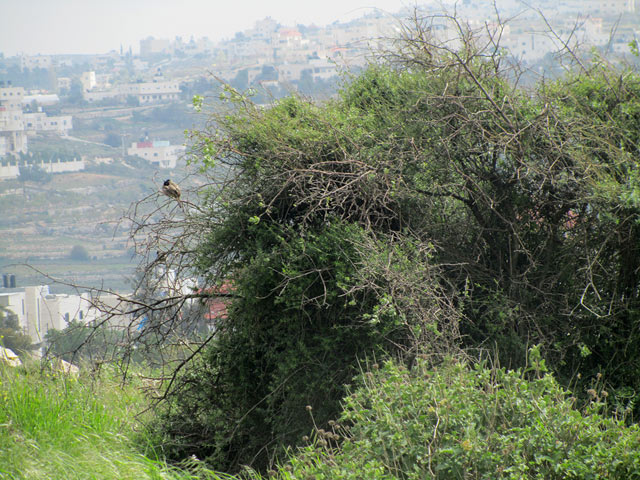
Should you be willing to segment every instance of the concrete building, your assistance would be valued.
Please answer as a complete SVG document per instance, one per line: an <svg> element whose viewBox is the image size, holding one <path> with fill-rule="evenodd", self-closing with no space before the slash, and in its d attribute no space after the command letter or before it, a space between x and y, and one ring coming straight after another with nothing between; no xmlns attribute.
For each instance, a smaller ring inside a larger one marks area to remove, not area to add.
<svg viewBox="0 0 640 480"><path fill-rule="evenodd" d="M57 101L57 95L41 95L25 96L24 88L0 85L0 157L27 153L28 149L27 134L32 134L48 132L64 135L73 128L71 116L59 116L49 117L44 113L40 111L32 113L23 113L23 104L40 103L44 104ZM6 164L0 167L4 171L0 174L0 178L8 178L10 167L7 171Z"/></svg>
<svg viewBox="0 0 640 480"><path fill-rule="evenodd" d="M4 85L4 81L0 85L0 106L4 107L8 110L21 110L25 93L24 88L20 86L11 86L10 84Z"/></svg>
<svg viewBox="0 0 640 480"><path fill-rule="evenodd" d="M96 90L84 93L84 99L91 103L108 99L115 99L122 102L126 101L128 97L136 97L141 104L159 103L178 100L180 93L180 86L178 81L160 81L156 82L146 82L122 84L107 90Z"/></svg>
<svg viewBox="0 0 640 480"><path fill-rule="evenodd" d="M57 77L57 87L59 91L62 90L69 90L71 86L71 78L69 77Z"/></svg>
<svg viewBox="0 0 640 480"><path fill-rule="evenodd" d="M83 171L86 167L85 161L81 159L64 160L59 158L46 160L26 162L26 166L37 167L46 172L54 174L59 173L65 173ZM0 180L19 178L21 165L25 165L24 161L9 158L9 159L0 160ZM2 146L0 141L0 157L2 152L1 149Z"/></svg>
<svg viewBox="0 0 640 480"><path fill-rule="evenodd" d="M170 41L167 39L157 39L150 36L140 41L140 57L147 57L153 55L162 54L166 54L170 52Z"/></svg>
<svg viewBox="0 0 640 480"><path fill-rule="evenodd" d="M120 85L118 89L120 94L126 97L131 96L137 97L141 104L178 100L180 92L179 82L175 81L163 81L161 82L146 82Z"/></svg>
<svg viewBox="0 0 640 480"><path fill-rule="evenodd" d="M41 111L36 113L27 113L23 114L24 128L27 132L33 134L41 132L52 132L64 135L73 128L72 121L72 116L68 115L62 116L54 116L50 117Z"/></svg>
<svg viewBox="0 0 640 480"><path fill-rule="evenodd" d="M57 94L41 93L37 93L35 94L25 95L22 100L23 107L35 103L39 106L49 106L58 104L61 100Z"/></svg>
<svg viewBox="0 0 640 480"><path fill-rule="evenodd" d="M24 130L24 122L22 110L8 110L0 104L0 135L3 139L3 147L4 155L13 154L26 153L28 149L28 145L27 136Z"/></svg>
<svg viewBox="0 0 640 480"><path fill-rule="evenodd" d="M167 141L146 141L144 142L134 142L131 147L127 150L128 155L141 157L159 168L172 169L176 167L179 156L185 152L186 148L183 146L172 145Z"/></svg>
<svg viewBox="0 0 640 480"><path fill-rule="evenodd" d="M98 313L95 309L88 293L84 293L80 295L58 294L51 294L48 286L30 286L18 289L12 289L0 288L0 305L14 313L18 318L19 325L23 332L28 335L35 344L43 341L48 331L52 329L62 330L72 321L88 323L98 318Z"/></svg>
<svg viewBox="0 0 640 480"><path fill-rule="evenodd" d="M7 159L0 159L0 180L11 179L17 178L20 172L20 168L17 160ZM0 136L0 157L4 157L8 154L5 144L7 138Z"/></svg>
<svg viewBox="0 0 640 480"><path fill-rule="evenodd" d="M12 292L0 293L0 306L12 312L18 319L19 326L25 331L27 326L25 300L25 291L10 291ZM1 292L6 289L0 289Z"/></svg>
<svg viewBox="0 0 640 480"><path fill-rule="evenodd" d="M575 11L583 11L591 13L592 12L607 16L618 16L627 13L632 13L636 11L636 0L581 0L580 3L581 9Z"/></svg>
<svg viewBox="0 0 640 480"><path fill-rule="evenodd" d="M80 79L84 92L92 91L97 85L96 75L95 71L88 71L82 73Z"/></svg>
<svg viewBox="0 0 640 480"><path fill-rule="evenodd" d="M27 137L24 131L24 120L22 110L22 104L24 96L24 88L4 84L0 86L0 136L3 140L0 150L0 155L27 153Z"/></svg>
<svg viewBox="0 0 640 480"><path fill-rule="evenodd" d="M31 70L38 68L44 69L48 69L52 67L53 63L52 57L44 55L29 56L21 55L20 60L21 69L24 70L26 69Z"/></svg>

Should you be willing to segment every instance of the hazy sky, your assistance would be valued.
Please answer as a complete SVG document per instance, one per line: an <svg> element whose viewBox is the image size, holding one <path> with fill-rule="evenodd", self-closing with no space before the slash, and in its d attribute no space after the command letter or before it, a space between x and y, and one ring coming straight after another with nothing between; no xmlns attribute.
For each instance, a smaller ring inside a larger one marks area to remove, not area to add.
<svg viewBox="0 0 640 480"><path fill-rule="evenodd" d="M336 20L344 21L360 16L375 8L394 14L403 7L415 5L415 1L407 0L185 0L0 0L0 51L9 57L17 54L102 53L119 49L121 44L126 50L131 45L135 53L139 48L139 40L148 36L159 38L173 38L178 34L187 40L193 35L197 37L207 36L213 40L232 37L234 33L251 27L256 20L270 16L284 25L307 24L325 25Z"/></svg>

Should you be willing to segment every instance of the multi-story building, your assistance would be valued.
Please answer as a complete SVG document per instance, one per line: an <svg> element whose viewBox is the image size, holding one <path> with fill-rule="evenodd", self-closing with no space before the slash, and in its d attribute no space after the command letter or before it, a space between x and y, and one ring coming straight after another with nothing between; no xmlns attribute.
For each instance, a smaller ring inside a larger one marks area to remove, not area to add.
<svg viewBox="0 0 640 480"><path fill-rule="evenodd" d="M59 91L62 90L69 90L71 86L71 78L67 77L57 77L57 88Z"/></svg>
<svg viewBox="0 0 640 480"><path fill-rule="evenodd" d="M163 54L169 53L170 49L170 41L167 39L156 39L153 37L148 37L140 41L140 57L147 57L152 55Z"/></svg>
<svg viewBox="0 0 640 480"><path fill-rule="evenodd" d="M35 134L39 132L53 132L63 135L73 128L72 121L72 116L68 115L62 116L48 116L43 112L38 112L34 113L23 113L24 128L27 133L31 134Z"/></svg>
<svg viewBox="0 0 640 480"><path fill-rule="evenodd" d="M97 84L95 71L88 71L82 73L80 79L84 92L87 92L93 90Z"/></svg>
<svg viewBox="0 0 640 480"><path fill-rule="evenodd" d="M0 82L0 106L4 106L6 110L22 110L23 99L25 95L24 87L18 87L12 86L9 82L6 86L4 82Z"/></svg>
<svg viewBox="0 0 640 480"><path fill-rule="evenodd" d="M128 155L140 157L161 168L168 169L172 169L176 167L179 156L185 152L186 148L183 146L172 145L167 141L145 141L143 142L136 142L127 150Z"/></svg>
<svg viewBox="0 0 640 480"><path fill-rule="evenodd" d="M17 316L19 325L23 332L28 335L35 344L43 341L48 331L52 329L63 330L72 320L87 323L98 317L87 292L80 295L67 295L51 294L48 286L30 286L22 288L0 288L0 305L9 310Z"/></svg>
<svg viewBox="0 0 640 480"><path fill-rule="evenodd" d="M47 95L25 96L24 88L0 85L0 156L15 155L22 153L27 153L28 149L27 133L34 134L38 132L54 132L60 134L66 134L72 127L72 116L65 116L48 117L44 112L29 113L25 114L22 109L25 101L45 102L45 98L57 96Z"/></svg>
<svg viewBox="0 0 640 480"><path fill-rule="evenodd" d="M41 55L31 56L20 55L20 61L21 69L23 70L27 69L32 70L36 68L47 69L51 68L53 64L52 56Z"/></svg>
<svg viewBox="0 0 640 480"><path fill-rule="evenodd" d="M24 87L18 87L8 86L0 85L0 138L2 138L2 144L0 147L0 155L27 153L27 137L24 128L24 120L22 110L22 103L24 96Z"/></svg>
<svg viewBox="0 0 640 480"><path fill-rule="evenodd" d="M148 103L153 103L161 101L170 101L179 99L180 89L179 82L175 81L161 81L157 82L147 82L127 84L120 85L118 89L119 93L125 97L132 96L137 97L141 104Z"/></svg>
<svg viewBox="0 0 640 480"><path fill-rule="evenodd" d="M141 104L145 104L179 100L180 91L180 85L178 81L159 81L157 82L145 82L124 84L118 85L108 90L96 90L84 93L84 99L91 103L108 99L124 101L129 97L136 97Z"/></svg>

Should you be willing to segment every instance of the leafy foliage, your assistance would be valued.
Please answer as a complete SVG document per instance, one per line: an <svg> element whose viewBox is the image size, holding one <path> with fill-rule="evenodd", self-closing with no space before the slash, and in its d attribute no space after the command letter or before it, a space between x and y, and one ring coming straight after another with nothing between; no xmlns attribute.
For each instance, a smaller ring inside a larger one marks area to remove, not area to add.
<svg viewBox="0 0 640 480"><path fill-rule="evenodd" d="M28 182L26 181L41 183L47 183L51 181L52 175L44 170L40 166L34 165L25 165L27 164L19 166L19 173L18 180L22 182Z"/></svg>
<svg viewBox="0 0 640 480"><path fill-rule="evenodd" d="M70 251L69 258L76 261L88 261L90 258L88 250L84 246L80 245L74 245Z"/></svg>
<svg viewBox="0 0 640 480"><path fill-rule="evenodd" d="M531 479L535 478L556 479L632 479L640 476L640 431L637 425L626 427L624 421L606 415L606 394L601 384L590 391L592 400L580 411L576 398L561 388L553 376L545 373L538 357L527 370L515 371L448 361L436 368L429 368L421 359L411 371L393 362L386 362L383 367L362 374L358 387L346 400L341 418L328 431L316 430L311 443L279 471L278 478L377 479Z"/></svg>
<svg viewBox="0 0 640 480"><path fill-rule="evenodd" d="M312 423L300 414L308 404L318 426L325 428L338 411L340 400L361 359L390 355L410 366L420 354L437 360L453 353L492 349L505 366L521 367L530 343L540 344L545 358L566 386L579 371L578 393L600 372L608 379L613 403L633 410L640 388L638 317L640 310L640 251L637 171L640 81L634 73L614 69L596 57L566 78L525 91L518 88L496 52L488 54L466 38L458 51L437 45L420 26L387 65L372 66L345 86L337 98L320 105L294 95L263 110L230 86L222 97L233 109L213 117L208 129L193 133L194 153L212 177L201 205L186 216L187 240L177 236L172 261L191 266L208 286L230 282L234 289L228 317L220 320L198 364L170 384L167 409L157 431L178 459L193 453L231 471L247 463L264 470L287 445L297 445Z"/></svg>
<svg viewBox="0 0 640 480"><path fill-rule="evenodd" d="M7 309L0 307L0 346L10 349L19 355L34 349L35 347L32 343L30 337L22 332L22 329L20 328L17 316Z"/></svg>
<svg viewBox="0 0 640 480"><path fill-rule="evenodd" d="M97 328L72 319L64 330L49 329L45 338L48 349L48 354L72 363L81 360L91 361L92 360L110 358L122 343L124 336L122 332L103 326Z"/></svg>

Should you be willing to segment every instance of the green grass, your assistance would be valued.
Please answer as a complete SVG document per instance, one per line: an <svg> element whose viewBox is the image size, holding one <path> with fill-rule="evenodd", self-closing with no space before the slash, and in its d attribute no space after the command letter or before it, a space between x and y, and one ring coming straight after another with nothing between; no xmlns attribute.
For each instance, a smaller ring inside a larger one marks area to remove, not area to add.
<svg viewBox="0 0 640 480"><path fill-rule="evenodd" d="M153 455L153 451L147 439L139 432L140 426L136 416L146 405L145 397L135 385L130 384L122 387L114 375L103 375L97 379L86 376L75 378L50 372L41 372L37 365L30 368L11 368L0 365L0 479L184 479L204 478L213 480L233 478L216 474L193 461L191 473L171 467Z"/></svg>

